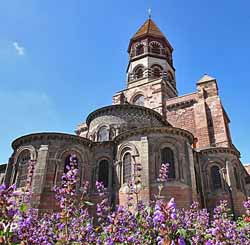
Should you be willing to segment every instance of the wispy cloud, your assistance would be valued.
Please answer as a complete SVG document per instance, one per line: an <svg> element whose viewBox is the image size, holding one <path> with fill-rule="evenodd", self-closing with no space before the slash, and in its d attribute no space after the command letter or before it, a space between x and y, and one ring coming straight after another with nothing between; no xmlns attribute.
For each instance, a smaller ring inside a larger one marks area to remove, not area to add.
<svg viewBox="0 0 250 245"><path fill-rule="evenodd" d="M19 56L23 56L25 54L25 50L23 46L22 46L17 42L13 42L13 45L16 51Z"/></svg>

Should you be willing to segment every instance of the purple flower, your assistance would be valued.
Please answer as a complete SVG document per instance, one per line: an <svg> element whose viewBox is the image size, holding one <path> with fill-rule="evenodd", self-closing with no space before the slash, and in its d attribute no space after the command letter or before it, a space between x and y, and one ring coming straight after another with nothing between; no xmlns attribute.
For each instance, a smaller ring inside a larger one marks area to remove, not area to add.
<svg viewBox="0 0 250 245"><path fill-rule="evenodd" d="M183 237L179 237L178 240L178 245L186 245L186 243Z"/></svg>
<svg viewBox="0 0 250 245"><path fill-rule="evenodd" d="M162 163L161 166L159 173L158 181L162 183L166 182L168 179L168 170L169 164L167 163Z"/></svg>

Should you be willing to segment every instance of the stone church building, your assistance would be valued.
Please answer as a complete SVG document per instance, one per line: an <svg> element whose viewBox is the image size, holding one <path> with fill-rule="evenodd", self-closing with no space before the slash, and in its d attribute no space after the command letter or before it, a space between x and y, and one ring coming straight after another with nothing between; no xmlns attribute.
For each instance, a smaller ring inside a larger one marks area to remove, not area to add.
<svg viewBox="0 0 250 245"><path fill-rule="evenodd" d="M187 208L194 201L198 201L201 207L212 209L222 199L227 199L232 209L239 215L242 211L242 203L248 194L249 188L249 175L240 160L240 153L234 145L231 138L229 125L230 120L220 98L216 79L208 75L202 76L197 82L197 91L184 95L178 95L173 58L173 47L150 17L139 29L130 40L128 47L129 60L127 68L126 88L114 94L112 105L98 109L90 113L84 122L77 126L75 135L54 132L29 134L16 139L12 142L13 153L8 162L5 173L5 183L10 185L15 183L18 188L24 187L26 183L29 159L36 160L32 181L32 205L40 210L45 211L56 207L52 187L56 184L60 184L60 179L72 153L76 154L80 176L79 185L84 181L89 181L92 195L96 195L94 185L96 180L103 181L112 204L125 204L127 199L127 184L134 174L134 166L137 162L142 164L142 186L139 194L142 201L150 201L157 192L157 177L162 163L169 163L169 180L163 193L167 198L174 197L178 207Z"/></svg>

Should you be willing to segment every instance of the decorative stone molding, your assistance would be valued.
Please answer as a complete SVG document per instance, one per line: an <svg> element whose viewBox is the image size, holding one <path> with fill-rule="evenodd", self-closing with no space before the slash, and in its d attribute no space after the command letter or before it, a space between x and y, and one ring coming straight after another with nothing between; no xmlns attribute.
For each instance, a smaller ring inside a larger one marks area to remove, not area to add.
<svg viewBox="0 0 250 245"><path fill-rule="evenodd" d="M19 138L18 138L12 142L12 147L15 151L18 147L28 144L32 143L30 142L39 141L43 143L41 144L46 144L51 140L65 140L68 142L73 142L87 146L91 146L92 141L85 138L74 135L62 133L56 133L52 132L50 133L36 133L23 136Z"/></svg>
<svg viewBox="0 0 250 245"><path fill-rule="evenodd" d="M240 156L240 152L233 148L219 147L212 147L210 148L198 150L201 155L217 154L220 153L232 154L239 158Z"/></svg>
<svg viewBox="0 0 250 245"><path fill-rule="evenodd" d="M19 156L24 150L28 150L30 153L30 159L32 160L36 160L37 156L37 152L34 146L30 145L25 145L27 146L21 146L18 148L14 158L14 164L16 163Z"/></svg>
<svg viewBox="0 0 250 245"><path fill-rule="evenodd" d="M194 136L189 132L185 130L179 128L169 127L149 127L145 128L140 128L132 130L127 131L117 136L114 140L117 143L131 136L146 134L155 133L165 133L174 135L178 135L187 138L190 144L192 144L194 139Z"/></svg>
<svg viewBox="0 0 250 245"><path fill-rule="evenodd" d="M194 99L190 99L190 100L183 101L176 103L168 105L167 106L166 108L169 110L181 108L179 107L189 107L198 102Z"/></svg>
<svg viewBox="0 0 250 245"><path fill-rule="evenodd" d="M139 153L135 145L131 143L124 143L126 144L122 144L119 148L117 154L117 160L118 158L121 162L122 158L122 154L125 149L130 149L130 150L132 157L140 156L139 155Z"/></svg>
<svg viewBox="0 0 250 245"><path fill-rule="evenodd" d="M102 115L109 115L117 111L128 111L128 110L132 112L132 111L136 111L142 113L146 115L150 115L158 120L163 123L163 125L169 126L168 122L165 121L159 113L149 108L135 105L128 104L124 105L120 104L121 105L114 105L108 106L98 109L95 111L89 114L86 120L87 125L89 126L91 121L96 118Z"/></svg>

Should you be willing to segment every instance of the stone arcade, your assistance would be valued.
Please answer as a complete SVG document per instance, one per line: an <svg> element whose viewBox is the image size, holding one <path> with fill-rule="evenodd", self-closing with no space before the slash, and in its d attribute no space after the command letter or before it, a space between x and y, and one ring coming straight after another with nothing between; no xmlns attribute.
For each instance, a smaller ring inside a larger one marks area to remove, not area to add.
<svg viewBox="0 0 250 245"><path fill-rule="evenodd" d="M246 180L249 176L240 160L240 153L232 143L229 126L230 121L219 96L216 79L205 74L197 83L197 91L186 95L179 96L176 86L175 73L172 56L173 50L172 46L150 17L139 29L131 39L128 47L129 59L127 71L127 84L125 89L116 93L113 97L113 104L95 111L88 116L85 122L77 126L76 135L57 133L38 133L23 136L13 141L12 146L14 151L7 166L5 176L5 183L9 185L16 183L18 188L24 187L26 183L28 162L30 158L36 161L32 182L32 206L42 211L50 210L56 208L52 186L58 184L72 153L76 154L80 176L80 182L89 181L93 199L95 195L94 184L96 180L103 181L112 204L126 204L126 188L128 181L132 178L134 163L141 163L143 168L142 173L143 188L140 193L140 200L147 201L151 200L157 191L157 177L161 163L166 162L170 163L169 172L169 180L166 186L164 194L167 198L174 197L178 207L188 207L194 201L198 201L202 207L212 209L220 199L227 199L236 214L240 214L242 210L242 203L248 193Z"/></svg>

